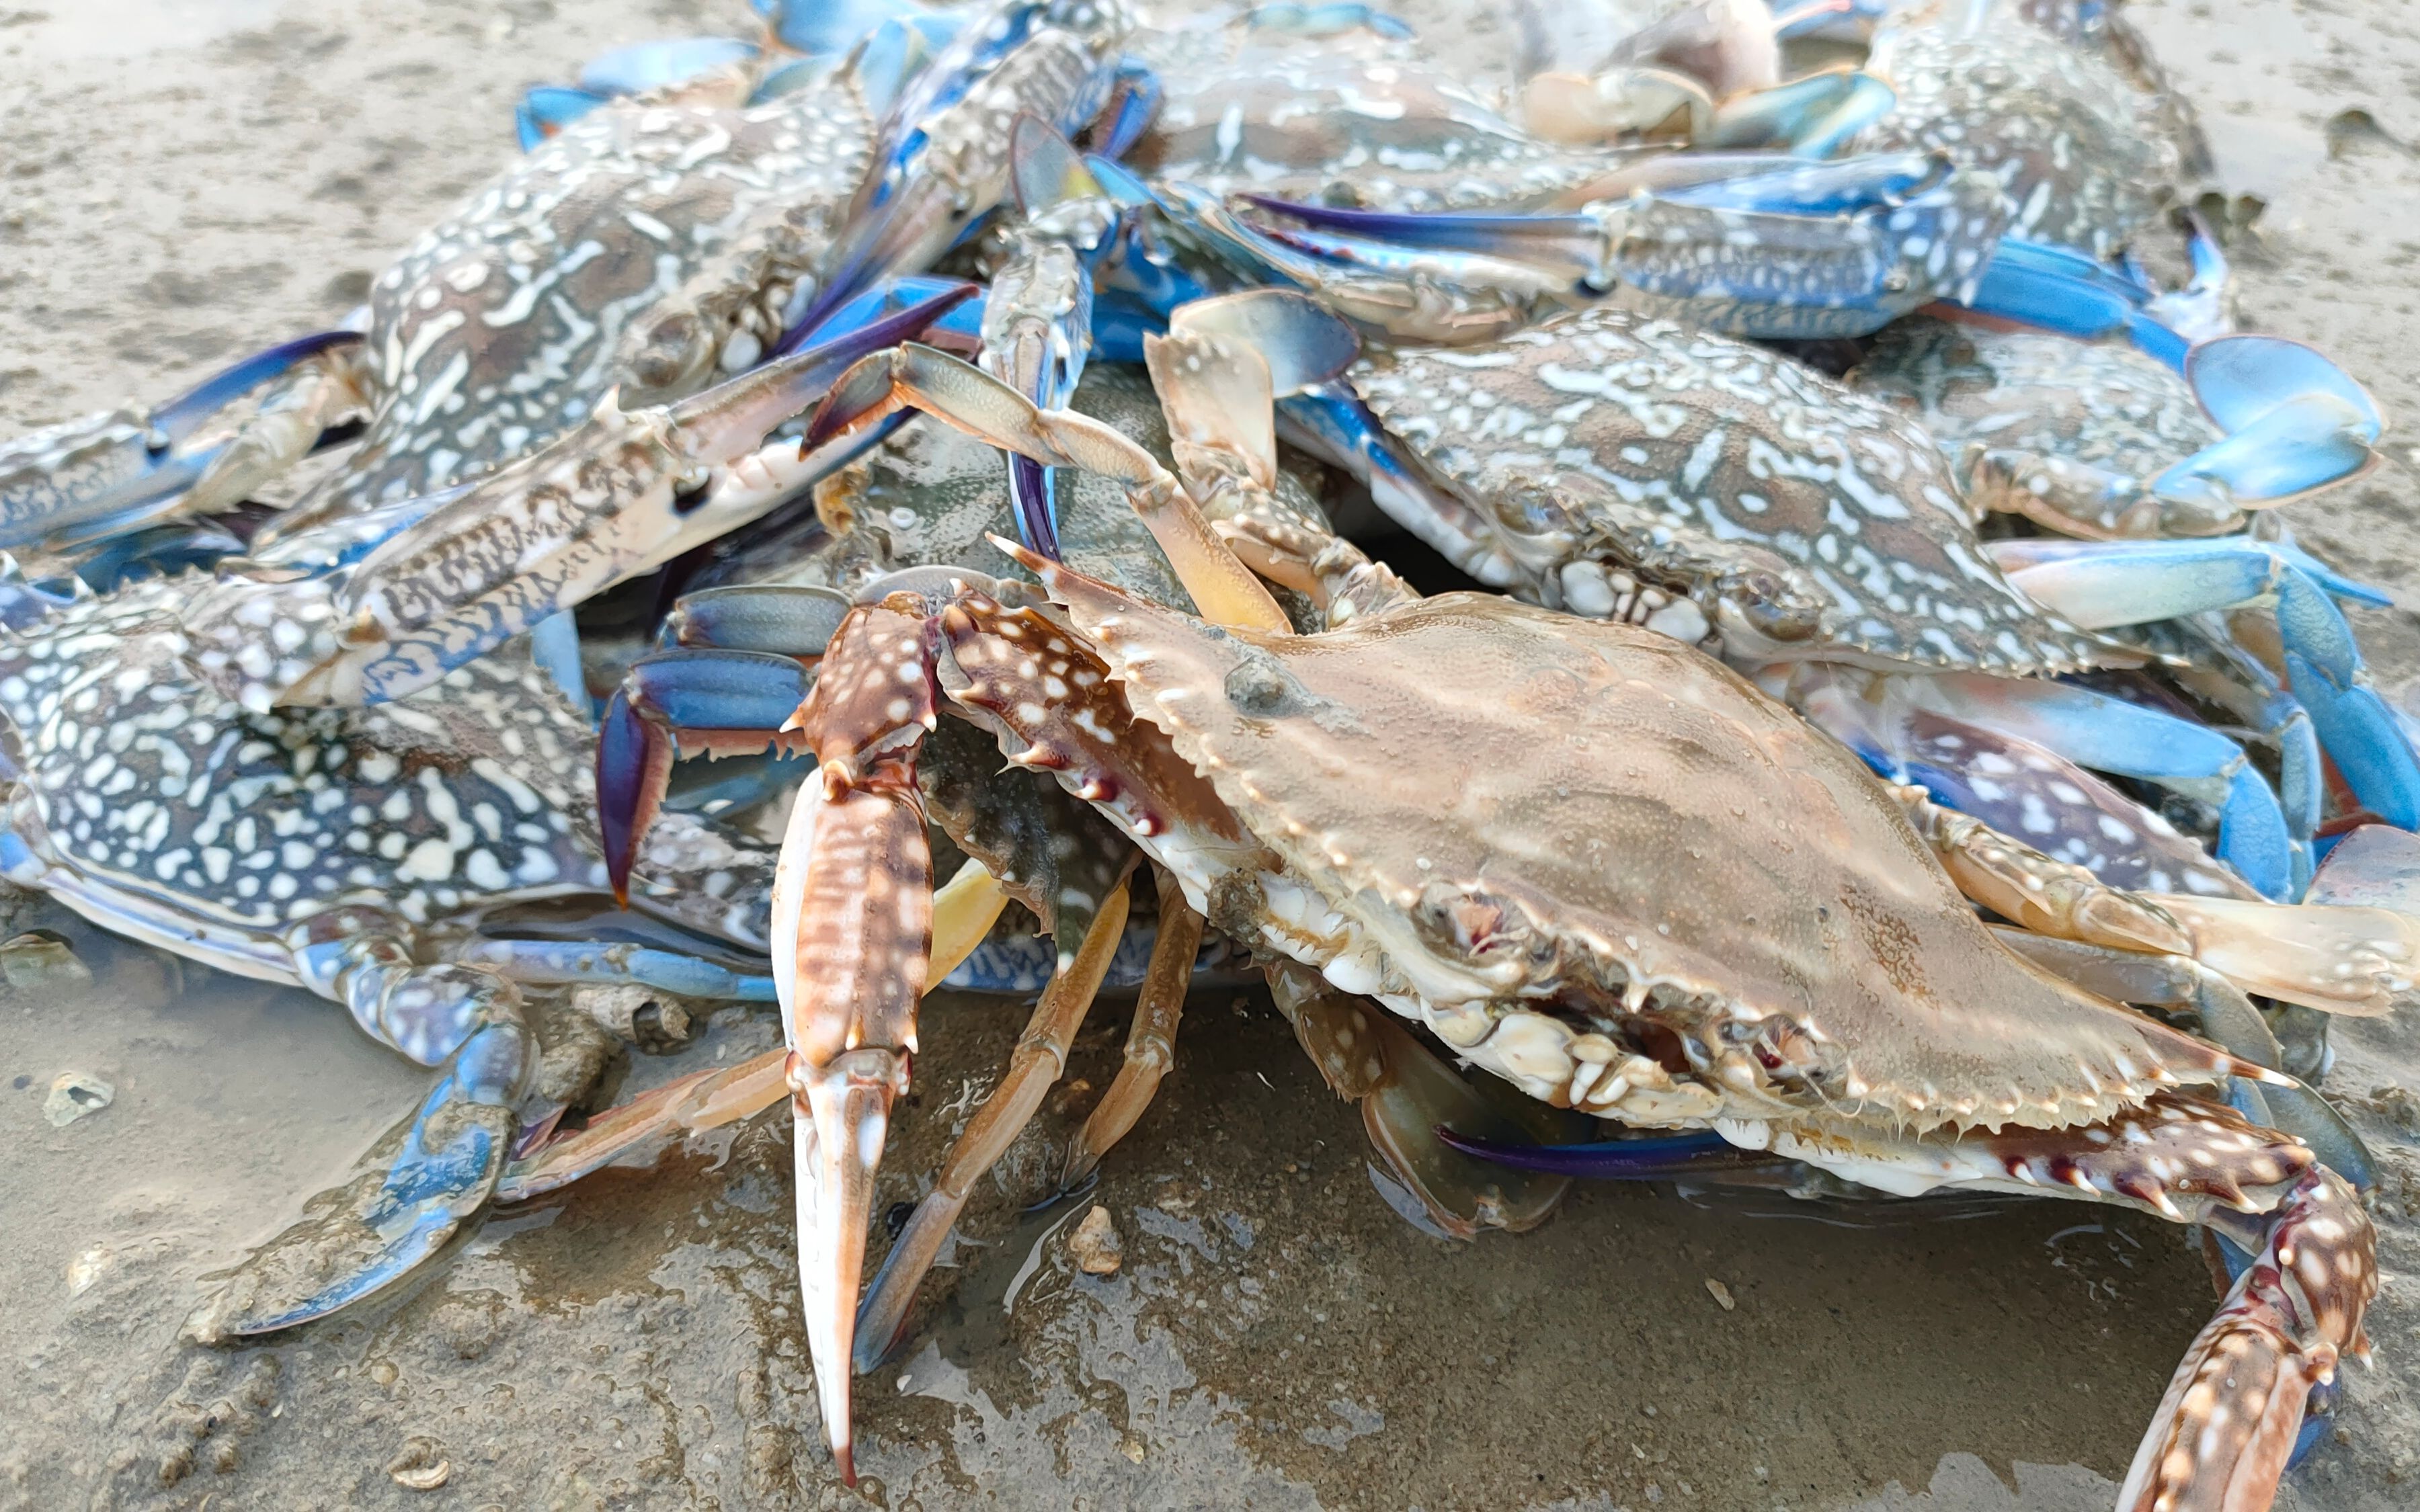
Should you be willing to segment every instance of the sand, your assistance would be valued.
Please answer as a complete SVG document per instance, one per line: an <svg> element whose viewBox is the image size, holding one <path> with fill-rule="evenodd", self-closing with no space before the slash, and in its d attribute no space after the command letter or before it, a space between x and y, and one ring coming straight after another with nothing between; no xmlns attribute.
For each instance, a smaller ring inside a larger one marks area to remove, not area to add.
<svg viewBox="0 0 2420 1512"><path fill-rule="evenodd" d="M644 1171L612 1171L493 1223L453 1264L411 1297L266 1347L217 1352L178 1345L175 1327L217 1271L288 1219L411 1105L426 1079L320 1002L178 965L28 900L6 926L60 929L96 976L90 988L0 988L0 1507L1047 1507L2101 1508L2211 1294L2198 1257L2168 1225L2075 1204L2017 1205L1955 1221L1873 1228L1775 1204L1592 1188L1537 1234L1457 1246L1420 1236L1373 1192L1357 1116L1326 1094L1263 999L1211 993L1187 1017L1181 1069L1094 1193L1123 1240L1115 1276L1082 1274L1063 1244L1081 1204L1025 1216L1048 1155L1113 1071L1123 1026L1108 1006L1080 1039L1069 1087L978 1199L902 1358L859 1385L861 1488L842 1492L824 1449L798 1322L787 1133L768 1119ZM38 0L0 13L0 425L15 428L176 388L240 350L341 316L395 249L505 161L516 92L619 41L743 23L738 2ZM2325 345L2399 416L2420 415L2420 33L2408 2L2164 4L2132 8L2208 123L2226 189L2261 206L2238 258L2246 323ZM2332 1081L2388 1168L2376 1370L2352 1369L2335 1434L2285 1489L2286 1508L2407 1507L2420 1492L2420 1154L2412 1115L2373 1088L2420 1086L2411 1023L2344 1025ZM937 1001L884 1177L883 1202L910 1200L1016 1035L1018 1007L976 999ZM2385 469L2296 512L2306 541L2410 603L2420 583L2410 442L2393 438ZM771 1044L769 1018L730 1011L679 1057L636 1057L631 1088ZM1501 67L1507 38L1480 8L1426 3L1407 11L1432 36L1459 25L1475 69ZM2420 633L2400 610L2363 616L2361 631L2388 687L2420 671ZM62 1128L42 1112L63 1072L112 1083L110 1105Z"/></svg>

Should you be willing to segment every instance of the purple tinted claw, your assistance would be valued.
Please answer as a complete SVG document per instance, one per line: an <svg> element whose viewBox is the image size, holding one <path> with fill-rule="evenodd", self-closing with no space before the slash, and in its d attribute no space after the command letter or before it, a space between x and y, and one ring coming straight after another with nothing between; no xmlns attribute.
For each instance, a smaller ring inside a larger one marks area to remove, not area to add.
<svg viewBox="0 0 2420 1512"><path fill-rule="evenodd" d="M625 689L617 689L610 699L600 724L597 764L597 782L600 836L609 879L617 903L627 907L639 842L656 817L668 786L675 748L668 731L638 714Z"/></svg>
<svg viewBox="0 0 2420 1512"><path fill-rule="evenodd" d="M813 672L796 656L719 649L677 649L654 654L635 663L609 702L600 727L597 771L600 825L608 872L617 898L627 902L628 881L645 834L661 807L674 762L680 754L755 754L785 744L782 731L812 687Z"/></svg>

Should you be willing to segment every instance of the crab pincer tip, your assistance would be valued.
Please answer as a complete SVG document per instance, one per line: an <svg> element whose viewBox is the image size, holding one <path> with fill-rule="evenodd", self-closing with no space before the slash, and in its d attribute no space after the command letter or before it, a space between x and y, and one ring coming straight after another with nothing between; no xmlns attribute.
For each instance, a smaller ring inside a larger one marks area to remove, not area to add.
<svg viewBox="0 0 2420 1512"><path fill-rule="evenodd" d="M615 689L600 720L597 759L597 778L599 838L609 882L618 905L628 907L629 884L640 841L652 824L669 781L673 752L667 734L637 711L625 689Z"/></svg>

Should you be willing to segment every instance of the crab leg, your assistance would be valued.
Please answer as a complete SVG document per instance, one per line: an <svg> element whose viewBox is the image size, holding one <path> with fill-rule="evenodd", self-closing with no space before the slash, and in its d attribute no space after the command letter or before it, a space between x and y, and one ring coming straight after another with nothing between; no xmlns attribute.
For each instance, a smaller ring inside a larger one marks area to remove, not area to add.
<svg viewBox="0 0 2420 1512"><path fill-rule="evenodd" d="M1129 501L1205 617L1217 623L1290 633L1291 625L1257 578L1238 562L1202 516L1181 484L1143 450L1113 428L1072 410L1046 410L988 374L938 350L911 343L861 362L838 380L807 431L810 448L867 428L902 408L911 406L981 439L1050 467L1078 467L1125 485Z"/></svg>
<svg viewBox="0 0 2420 1512"><path fill-rule="evenodd" d="M2296 548L2233 536L2199 542L2008 542L1986 548L2023 592L2088 628L2137 624L2250 604L2273 602L2291 690L2309 714L2319 741L2363 804L2400 828L2420 828L2420 756L2369 681L2350 626L2334 601L2338 594L2375 604L2378 596L2335 576Z"/></svg>
<svg viewBox="0 0 2420 1512"><path fill-rule="evenodd" d="M1996 926L1993 933L2011 949L2080 986L2112 1001L2187 1009L2195 1012L2199 1033L2240 1059L2273 1072L2282 1072L2280 1047L2268 1024L2242 991L2218 972L2186 956L2143 954L2032 933L2023 930ZM2231 1086L2228 1102L2255 1122L2283 1130L2310 1147L2329 1167L2364 1190L2376 1185L2376 1163L2360 1136L2322 1096L2283 1075L2256 1084L2240 1078Z"/></svg>
<svg viewBox="0 0 2420 1512"><path fill-rule="evenodd" d="M1076 389L1090 353L1094 273L1115 239L1120 218L1071 144L1039 116L1021 113L1011 130L1010 159L1018 205L1031 224L1018 237L1016 253L995 275L984 313L981 366L1046 409L1063 409ZM1058 557L1056 475L1028 457L1011 454L1006 460L1017 533L1030 548Z"/></svg>
<svg viewBox="0 0 2420 1512"><path fill-rule="evenodd" d="M374 910L345 909L316 916L302 925L291 955L306 987L345 1005L371 1037L443 1072L415 1114L383 1179L355 1183L352 1203L327 1226L307 1218L252 1254L228 1286L188 1319L186 1332L204 1344L275 1332L325 1316L385 1290L432 1257L486 1206L504 1170L518 1127L514 1109L536 1062L536 1045L522 1019L520 995L514 984L490 971L464 965L415 964L408 924Z"/></svg>
<svg viewBox="0 0 2420 1512"><path fill-rule="evenodd" d="M1501 277L1506 262L1562 282L1561 296L1585 300L1619 293L1625 302L1734 335L1785 337L1863 334L1924 303L1972 290L2004 224L1996 181L1918 153L1889 153L1819 164L1796 162L1724 180L1647 187L1569 212L1497 213L1369 211L1255 197L1261 207L1310 229L1243 230L1261 248L1273 241L1320 260L1377 273L1408 247L1423 250L1432 274L1457 287L1523 289L1535 285Z"/></svg>
<svg viewBox="0 0 2420 1512"><path fill-rule="evenodd" d="M572 1133L558 1135L508 1168L494 1195L499 1205L528 1200L560 1188L604 1166L647 1156L688 1134L749 1118L791 1095L787 1073L792 1052L785 1046L737 1064L690 1073L615 1106ZM971 859L932 897L933 933L928 979L945 979L981 943L1008 900L994 878Z"/></svg>
<svg viewBox="0 0 2420 1512"><path fill-rule="evenodd" d="M1158 931L1137 1002L1119 1072L1071 1142L1059 1187L1063 1193L1083 1186L1108 1150L1131 1131L1148 1106L1174 1061L1175 1039L1190 978L1205 925L1202 917L1187 905L1173 874L1160 870L1157 874Z"/></svg>
<svg viewBox="0 0 2420 1512"><path fill-rule="evenodd" d="M1366 1135L1396 1190L1375 1183L1400 1213L1446 1237L1470 1241L1484 1227L1526 1232L1549 1217L1569 1186L1564 1172L1517 1179L1439 1140L1443 1127L1508 1143L1548 1144L1570 1137L1578 1121L1491 1078L1465 1080L1374 1003L1334 988L1313 971L1282 964L1268 972L1273 1000L1295 1030L1297 1040L1332 1091L1360 1109Z"/></svg>
<svg viewBox="0 0 2420 1512"><path fill-rule="evenodd" d="M2378 1287L2374 1227L2353 1191L2333 1172L2322 1169L2306 1174L2270 1226L2265 1243L2220 1308L2189 1348L2130 1467L2118 1502L2123 1512L2150 1512L2176 1506L2264 1505L2291 1458L2312 1394L2333 1382L2343 1354L2368 1355L2363 1316Z"/></svg>
<svg viewBox="0 0 2420 1512"><path fill-rule="evenodd" d="M885 1259L858 1314L855 1367L861 1372L876 1367L897 1339L917 1289L972 1193L973 1183L997 1163L1037 1111L1044 1096L1063 1073L1071 1045L1109 966L1129 911L1129 890L1124 885L1112 890L1085 928L1078 949L1062 957L1061 967L1041 995L1000 1083L971 1117L945 1160L933 1187L920 1202ZM1062 910L1062 928L1077 923L1073 910Z"/></svg>
<svg viewBox="0 0 2420 1512"><path fill-rule="evenodd" d="M2119 949L2191 956L2245 989L2335 1013L2368 1015L2383 1014L2413 983L2413 963L2420 958L2420 919L2387 909L2133 893L2108 887L2083 867L2058 861L1963 814L1935 805L1916 787L1891 790L1963 893L2026 929Z"/></svg>

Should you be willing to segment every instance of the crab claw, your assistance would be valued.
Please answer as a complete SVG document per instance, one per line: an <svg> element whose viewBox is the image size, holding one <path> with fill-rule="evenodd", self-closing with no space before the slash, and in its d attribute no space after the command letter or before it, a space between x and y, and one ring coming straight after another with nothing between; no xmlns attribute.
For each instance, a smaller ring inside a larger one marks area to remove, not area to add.
<svg viewBox="0 0 2420 1512"><path fill-rule="evenodd" d="M1864 334L1927 301L1970 294L1982 273L2002 223L1995 181L1924 154L1888 153L1816 164L1785 158L1750 158L1746 166L1699 161L1644 170L1629 193L1566 212L1378 212L1250 196L1253 204L1300 224L1249 233L1329 264L1466 291L1495 289L1529 298L1559 280L1559 297L1593 298L1620 290L1624 301L1735 335L1783 337ZM1404 248L1426 249L1426 257L1407 258ZM1285 267L1286 275L1308 282L1298 267Z"/></svg>
<svg viewBox="0 0 2420 1512"><path fill-rule="evenodd" d="M361 555L327 563L324 532L302 532L285 547L294 561L265 552L256 565L283 571L229 575L197 594L183 613L194 669L206 680L256 713L281 703L344 706L399 700L576 604L758 517L797 494L837 462L767 434L816 403L849 362L917 332L968 295L964 285L674 405L624 411L610 393L588 423L520 461L447 493L385 506L363 517L383 531Z"/></svg>
<svg viewBox="0 0 2420 1512"><path fill-rule="evenodd" d="M2275 504L2361 474L2379 464L2376 444L2384 421L2369 393L2324 354L2303 343L2267 335L2241 334L2219 337L2195 346L2185 359L2184 373L2207 412L2227 434L2226 439L2181 461L2152 481L2153 490L2165 496L2217 486L2238 505Z"/></svg>
<svg viewBox="0 0 2420 1512"><path fill-rule="evenodd" d="M752 755L785 744L781 731L807 696L814 676L796 656L711 648L679 648L653 654L635 662L610 701L600 725L597 766L600 830L608 875L618 900L627 903L629 877L645 833L659 813L677 754Z"/></svg>
<svg viewBox="0 0 2420 1512"><path fill-rule="evenodd" d="M307 335L247 356L151 409L102 411L0 442L0 547L22 548L54 538L63 541L121 535L174 509L230 448L223 436L185 445L234 403L323 356L361 343L357 331L330 331Z"/></svg>

